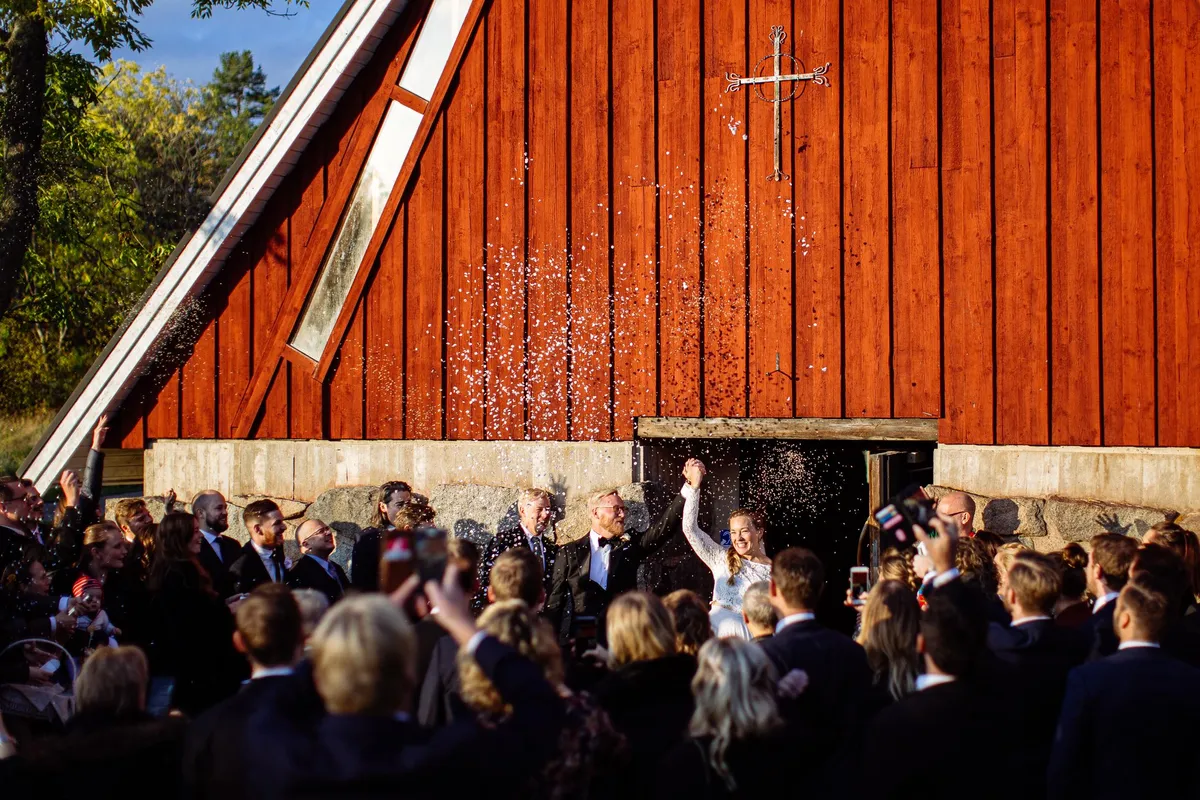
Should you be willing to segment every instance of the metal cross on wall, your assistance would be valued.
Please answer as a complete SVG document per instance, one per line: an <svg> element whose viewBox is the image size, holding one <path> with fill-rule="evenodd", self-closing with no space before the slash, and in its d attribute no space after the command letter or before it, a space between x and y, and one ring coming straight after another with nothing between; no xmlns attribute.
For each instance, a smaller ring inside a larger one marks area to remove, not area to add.
<svg viewBox="0 0 1200 800"><path fill-rule="evenodd" d="M781 104L797 96L797 92L803 94L806 80L821 86L830 87L830 82L827 76L830 64L815 68L812 72L804 72L804 65L792 56L782 52L782 45L787 36L782 26L773 26L770 33L770 39L773 45L773 53L757 62L755 77L744 78L736 74L726 73L728 84L726 91L731 92L739 91L743 85L753 85L759 98L774 105L774 173L767 179L778 181L788 178L782 171L782 129ZM789 74L782 74L782 63L786 58L794 71ZM764 84L773 84L773 97L767 97L762 90ZM782 86L784 81L792 81L788 95L783 97ZM773 61L773 73L763 74L767 61Z"/></svg>

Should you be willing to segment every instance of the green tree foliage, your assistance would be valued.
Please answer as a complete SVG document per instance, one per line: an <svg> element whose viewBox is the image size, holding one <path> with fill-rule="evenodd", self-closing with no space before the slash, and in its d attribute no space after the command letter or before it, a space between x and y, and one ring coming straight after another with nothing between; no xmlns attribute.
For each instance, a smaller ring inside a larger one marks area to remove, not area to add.
<svg viewBox="0 0 1200 800"><path fill-rule="evenodd" d="M0 357L6 364L6 391L0 394L0 413L13 414L62 403L181 238L200 223L209 210L209 197L279 92L265 89L265 79L248 52L224 55L211 83L199 88L173 79L162 68L148 73L129 61L110 64L101 70L88 103L78 101L87 94L72 81L88 83L86 66L56 57L47 106L44 177L39 192L40 222L19 274L15 302L0 323Z"/></svg>

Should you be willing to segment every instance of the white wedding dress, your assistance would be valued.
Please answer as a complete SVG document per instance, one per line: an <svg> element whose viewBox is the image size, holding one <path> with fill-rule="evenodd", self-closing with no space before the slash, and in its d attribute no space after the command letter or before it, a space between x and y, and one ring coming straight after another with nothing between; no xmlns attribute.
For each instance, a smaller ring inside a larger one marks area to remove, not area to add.
<svg viewBox="0 0 1200 800"><path fill-rule="evenodd" d="M714 631L718 637L738 637L748 640L752 638L742 619L742 597L749 586L755 582L770 580L770 565L743 560L741 568L731 581L728 567L727 548L712 539L698 526L699 504L699 492L686 483L680 491L685 499L682 530L691 548L712 572L714 579L714 587L710 620Z"/></svg>

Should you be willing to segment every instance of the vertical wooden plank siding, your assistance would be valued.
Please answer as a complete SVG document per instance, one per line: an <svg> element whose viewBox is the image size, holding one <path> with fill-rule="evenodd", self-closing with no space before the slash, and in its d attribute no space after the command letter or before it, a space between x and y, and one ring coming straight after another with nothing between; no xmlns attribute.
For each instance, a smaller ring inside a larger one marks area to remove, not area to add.
<svg viewBox="0 0 1200 800"><path fill-rule="evenodd" d="M988 0L944 0L942 8L943 32L942 137L943 313L945 414L939 429L940 442L991 444L994 438L993 366L991 112Z"/></svg>
<svg viewBox="0 0 1200 800"><path fill-rule="evenodd" d="M613 185L614 438L632 439L634 417L657 414L658 343L657 339L656 184L656 130L645 121L656 91L655 70L654 7L639 0L612 0L612 20L620 21L621 32L612 36L613 57L610 66L613 101L612 121Z"/></svg>
<svg viewBox="0 0 1200 800"><path fill-rule="evenodd" d="M403 209L380 251L378 267L364 296L366 340L365 390L366 396L366 436L370 439L402 439L404 434L405 358L406 352L404 258L405 253L404 214Z"/></svg>
<svg viewBox="0 0 1200 800"><path fill-rule="evenodd" d="M843 227L844 245L845 415L849 417L891 417L892 407L890 359L891 347L889 278L891 268L889 254L890 222L888 193L883 189L889 185L888 128L889 4L873 0L845 0L844 65L844 210Z"/></svg>
<svg viewBox="0 0 1200 800"><path fill-rule="evenodd" d="M200 332L193 346L190 356L181 368L181 418L180 435L185 438L213 438L216 434L216 323L209 306L216 297L208 295L194 304L187 324Z"/></svg>
<svg viewBox="0 0 1200 800"><path fill-rule="evenodd" d="M525 262L526 210L525 27L526 13L524 0L500 0L492 5L486 22L488 63L487 72L487 224L486 349L487 373L486 436L490 439L526 439L526 337Z"/></svg>
<svg viewBox="0 0 1200 800"><path fill-rule="evenodd" d="M289 438L316 439L323 437L323 408L324 386L313 377L310 369L287 363L286 368L289 376L288 395L290 418ZM314 240L301 246L317 219L326 197L328 169L317 168L310 173L300 173L302 190L301 201L290 219L288 276L290 285L294 270L298 269L308 247L324 246ZM277 385L271 392L279 391ZM285 292L280 292L281 301ZM336 160L331 153L330 160Z"/></svg>
<svg viewBox="0 0 1200 800"><path fill-rule="evenodd" d="M775 127L773 102L763 102L753 87L745 87L751 99L747 130L750 137L748 178L749 188L749 349L748 372L750 417L790 417L793 413L793 381L790 376L806 375L816 366L793 359L793 316L779 311L791 307L793 287L793 159L792 116L803 99L781 107L781 149L783 180L773 180ZM749 22L750 65L774 51L766 32L791 16L791 0L751 0ZM781 85L781 96L810 89L789 84ZM781 45L783 53L792 53L794 31ZM773 100L774 88L769 85L762 88L763 96ZM763 65L763 73L774 73L774 64L770 60ZM790 60L781 59L781 72L790 73Z"/></svg>
<svg viewBox="0 0 1200 800"><path fill-rule="evenodd" d="M892 233L893 271L892 279L894 416L901 417L936 418L941 416L941 330L937 322L940 312L938 121L938 0L893 0L892 131L891 135L893 228Z"/></svg>
<svg viewBox="0 0 1200 800"><path fill-rule="evenodd" d="M806 366L795 377L795 415L802 417L842 417L842 198L842 96L846 89L840 46L842 25L839 5L821 0L794 0L795 54L809 71L829 63L832 88L810 87L793 106L794 140L793 178L794 194L794 318L796 363Z"/></svg>
<svg viewBox="0 0 1200 800"><path fill-rule="evenodd" d="M529 378L528 395L529 437L533 439L567 440L568 336L568 255L567 128L567 0L529 0L528 87L528 185L527 322Z"/></svg>
<svg viewBox="0 0 1200 800"><path fill-rule="evenodd" d="M253 342L252 337L252 307L250 255L243 240L237 247L226 268L227 272L223 277L225 304L217 320L217 401L216 414L218 439L231 437L240 399L247 387L252 371Z"/></svg>
<svg viewBox="0 0 1200 800"><path fill-rule="evenodd" d="M1100 115L1102 172L1100 176L1102 256L1101 282L1104 445L1155 445L1154 261L1153 142L1150 0L1103 0L1100 7Z"/></svg>
<svg viewBox="0 0 1200 800"><path fill-rule="evenodd" d="M570 437L574 440L609 440L612 436L611 380L611 322L610 243L611 206L609 190L610 153L609 148L609 0L572 0L571 7L570 68L569 102L566 106L570 141L570 235L571 239L569 304L570 400Z"/></svg>
<svg viewBox="0 0 1200 800"><path fill-rule="evenodd" d="M726 92L728 73L745 74L748 68L746 47L747 17L744 3L708 3L704 5L703 95L704 193L703 300L704 316L704 415L715 417L742 417L747 415L747 372L746 265L747 257L747 178L748 104L752 91Z"/></svg>
<svg viewBox="0 0 1200 800"><path fill-rule="evenodd" d="M1099 159L1097 89L1097 6L1089 0L1051 0L1051 106L1050 135L1051 183L1051 218L1052 444L1101 445L1101 421L1098 172Z"/></svg>
<svg viewBox="0 0 1200 800"><path fill-rule="evenodd" d="M1197 311L1197 300L1200 296L1200 115L1200 0L1155 0L1153 7L1155 119L1156 209L1156 315L1158 419L1158 444L1165 446L1200 446L1200 403L1196 399L1196 387L1200 385L1200 315Z"/></svg>
<svg viewBox="0 0 1200 800"><path fill-rule="evenodd" d="M445 215L443 204L443 122L439 121L434 128L420 163L420 170L405 209L407 217L407 265L404 296L405 300L406 336L405 439L443 439L442 354L443 320L443 222Z"/></svg>
<svg viewBox="0 0 1200 800"><path fill-rule="evenodd" d="M364 437L364 365L365 307L360 303L349 326L328 386L329 436L333 439L360 439Z"/></svg>
<svg viewBox="0 0 1200 800"><path fill-rule="evenodd" d="M446 304L446 434L449 439L484 439L484 416L486 376L484 358L484 291L485 269L484 149L485 143L484 94L484 33L481 27L465 56L444 120L446 127Z"/></svg>
<svg viewBox="0 0 1200 800"><path fill-rule="evenodd" d="M1049 442L1048 258L1047 127L1047 22L1044 0L1011 0L994 19L993 44L993 124L995 264L994 271L996 443L1045 444Z"/></svg>
<svg viewBox="0 0 1200 800"><path fill-rule="evenodd" d="M153 393L146 419L146 430L145 435L147 439L176 438L180 437L180 369L174 368L164 377L160 374L154 384L159 387Z"/></svg>
<svg viewBox="0 0 1200 800"><path fill-rule="evenodd" d="M288 216L274 219L275 226L260 234L261 247L251 252L255 261L252 274L251 324L254 349L252 363L257 366L262 362L274 328L276 314L282 304L288 288L288 265L291 222ZM289 407L296 400L289 395L289 364L280 364L272 384L266 395L259 424L253 438L264 439L288 438L290 434ZM292 192L299 192L298 180L288 180L282 185Z"/></svg>
<svg viewBox="0 0 1200 800"><path fill-rule="evenodd" d="M700 160L702 145L700 134L699 49L701 14L700 0L661 0L656 4L658 37L657 46L659 232L659 322L660 414L668 416L698 416L700 412L700 227L701 223Z"/></svg>

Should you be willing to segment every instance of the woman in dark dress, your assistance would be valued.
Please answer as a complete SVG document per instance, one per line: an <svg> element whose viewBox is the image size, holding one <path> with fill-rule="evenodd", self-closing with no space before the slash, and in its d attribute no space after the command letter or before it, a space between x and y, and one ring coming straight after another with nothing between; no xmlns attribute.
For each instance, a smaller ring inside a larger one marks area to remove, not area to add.
<svg viewBox="0 0 1200 800"><path fill-rule="evenodd" d="M670 614L660 598L647 592L629 592L614 599L607 612L606 629L610 649L609 662L610 672L597 685L595 694L617 730L626 736L632 756L627 788L629 797L653 797L655 777L662 757L684 738L694 707L690 684L697 668L694 656L677 653L676 634Z"/></svg>
<svg viewBox="0 0 1200 800"><path fill-rule="evenodd" d="M235 692L246 672L246 664L233 647L234 620L229 608L214 590L209 576L198 561L202 536L195 518L187 513L169 513L160 524L149 579L151 601L150 648L152 675L174 679L171 707L194 716Z"/></svg>
<svg viewBox="0 0 1200 800"><path fill-rule="evenodd" d="M778 793L780 787L790 785L784 774L789 765L784 729L776 701L776 676L770 661L760 647L736 638L710 639L699 651L698 666L692 685L696 706L689 725L689 738L675 746L660 765L655 797L701 800L708 798L766 798Z"/></svg>

